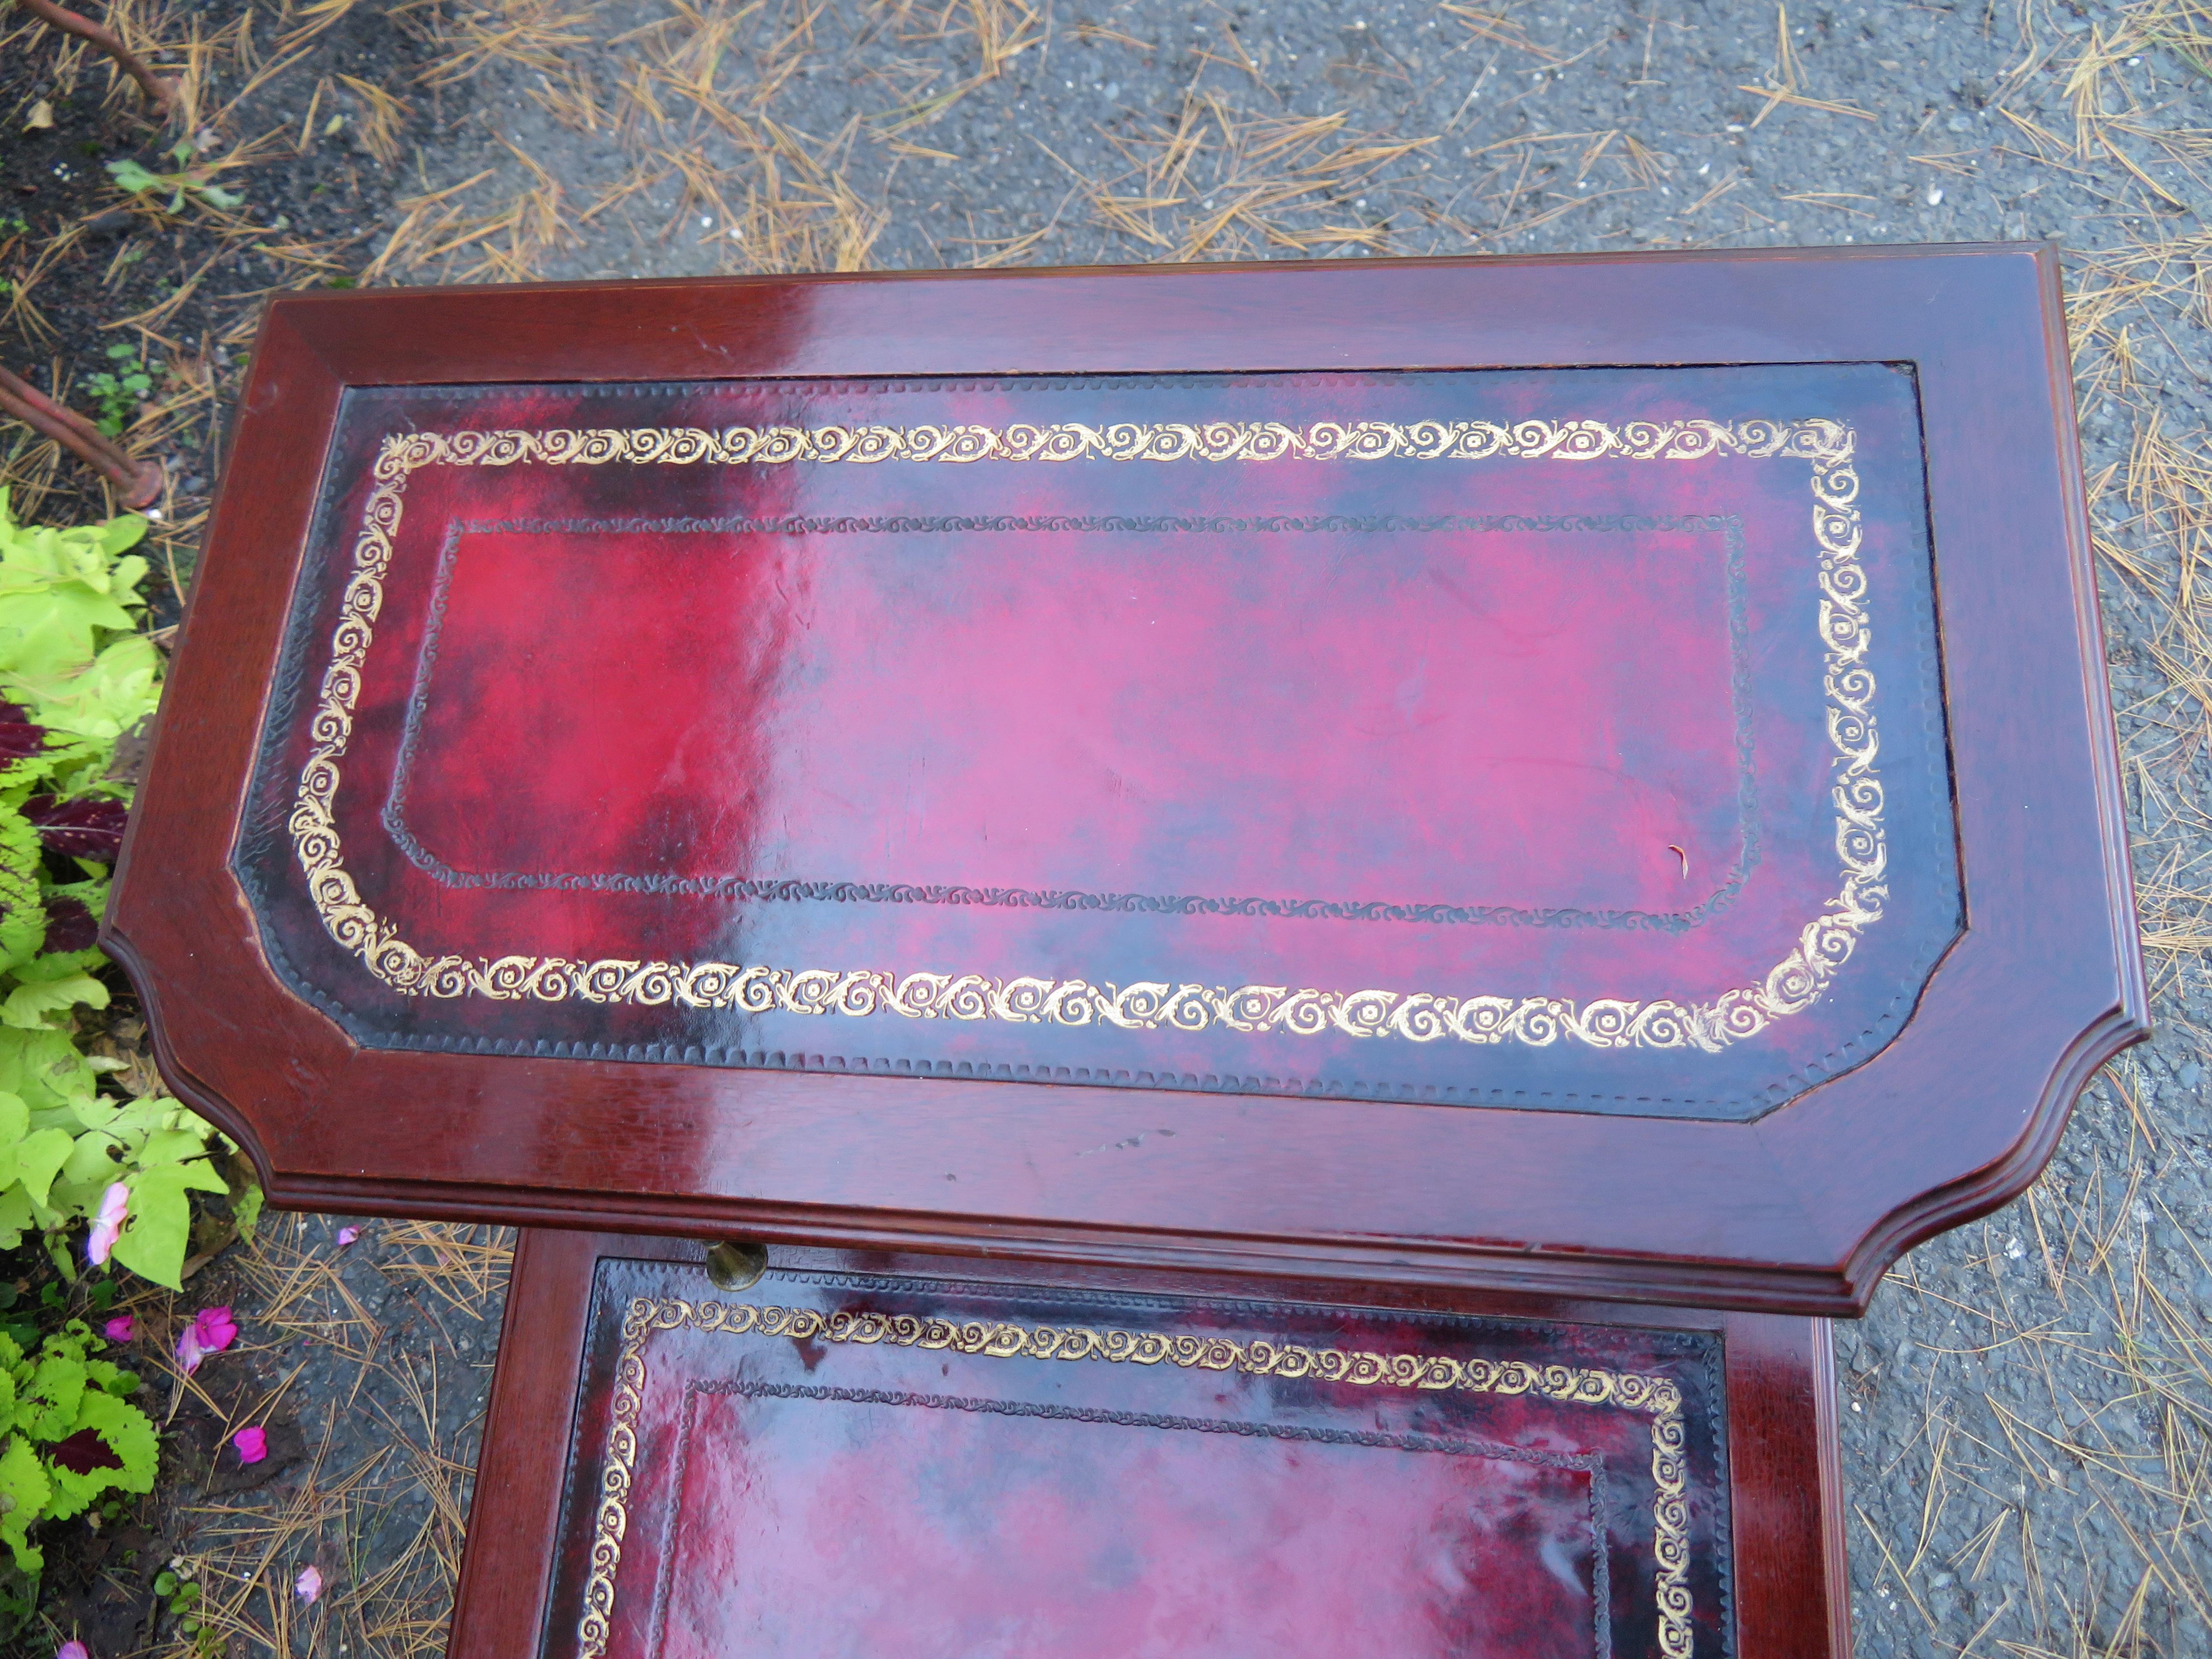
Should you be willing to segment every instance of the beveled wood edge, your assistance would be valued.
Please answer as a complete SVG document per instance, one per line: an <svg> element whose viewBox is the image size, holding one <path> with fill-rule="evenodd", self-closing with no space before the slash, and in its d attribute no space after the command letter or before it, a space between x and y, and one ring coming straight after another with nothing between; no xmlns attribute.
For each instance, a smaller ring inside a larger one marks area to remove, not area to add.
<svg viewBox="0 0 2212 1659"><path fill-rule="evenodd" d="M1821 1318L1810 1322L1812 1350L1808 1363L1814 1389L1815 1408L1813 1432L1815 1437L1819 1486L1820 1564L1827 1604L1828 1645L1832 1659L1852 1659L1854 1643L1851 1615L1845 1497L1840 1443L1840 1393L1832 1323Z"/></svg>
<svg viewBox="0 0 2212 1659"><path fill-rule="evenodd" d="M568 1461L549 1454L572 1444L592 1280L602 1242L587 1234L526 1228L516 1240L496 1364L484 1420L447 1644L447 1659L522 1659L540 1651L556 1565L554 1553ZM546 1547L504 1550L498 1563L473 1540L528 1539L543 1529ZM507 1439L493 1432L501 1419L543 1425L536 1437Z"/></svg>
<svg viewBox="0 0 2212 1659"><path fill-rule="evenodd" d="M1779 1314L1818 1312L1851 1318L1862 1314L1881 1276L1878 1271L1863 1285L1838 1269L1461 1246L1404 1240L1368 1243L1262 1236L1239 1237L766 1203L669 1194L592 1195L523 1187L279 1172L247 1117L184 1066L170 1044L155 988L126 937L114 933L103 941L139 988L158 1067L175 1094L237 1143L254 1164L268 1202L281 1209L508 1224L526 1229L603 1231L612 1236L688 1238L738 1234L789 1246L976 1256L1105 1268L1131 1267L1193 1275L1240 1273L1343 1286L1372 1284L1589 1298L1650 1305L1705 1304Z"/></svg>
<svg viewBox="0 0 2212 1659"><path fill-rule="evenodd" d="M1844 1275L1853 1287L1854 1316L1863 1313L1885 1273L1912 1246L2010 1203L2033 1185L2057 1147L2075 1102L2104 1064L2153 1035L2117 743L2095 742L2089 750L2101 830L2102 869L2114 926L2114 958L2121 979L2121 1001L2069 1047L2017 1140L2004 1158L1889 1212L1867 1231L1845 1262ZM2062 274L2057 257L2047 254L2037 261L2057 457L2084 674L2083 692L2092 730L2111 730L2112 702L2093 537L2088 520Z"/></svg>
<svg viewBox="0 0 2212 1659"><path fill-rule="evenodd" d="M197 608L192 603L203 585L210 550L237 532L236 521L246 518L250 504L232 495L230 477L242 451L244 428L259 415L255 400L269 400L273 363L279 358L295 359L297 367L319 371L321 384L312 389L316 408L317 448L326 457L344 385L313 343L270 299L262 301L253 349L227 437L198 556L194 562L160 701L147 729L148 774L176 699L180 674L223 678L230 665L199 662L208 653L191 652ZM129 817L112 875L110 903L100 923L99 945L121 964L150 1011L149 966L127 941L117 915L146 814L134 810ZM233 838L251 783L251 766L224 801ZM225 899L246 911L249 902L228 866L227 854L213 877L223 885ZM264 676L253 716L257 733L265 718L271 683ZM311 491L302 498L302 537L312 526L316 498ZM292 588L276 597L282 614L289 614ZM269 963L257 953L256 966L277 984ZM175 1057L156 1054L165 1076ZM157 1052L168 1046L156 1034Z"/></svg>
<svg viewBox="0 0 2212 1659"><path fill-rule="evenodd" d="M2032 1186L2057 1148L2075 1099L2105 1063L2152 1035L2148 1016L2124 1007L2113 1010L2102 1023L2082 1035L2065 1057L2019 1139L2002 1159L1890 1212L1869 1230L1844 1263L1840 1276L1850 1287L1849 1316L1863 1315L1884 1275L1906 1251L1939 1233L1961 1225L2010 1203Z"/></svg>
<svg viewBox="0 0 2212 1659"><path fill-rule="evenodd" d="M1685 1265L1662 1258L1602 1257L1516 1249L1334 1241L1291 1251L1287 1269L1419 1284L1480 1282L1543 1291L1672 1300L1691 1292L1741 1307L1859 1313L1891 1261L1913 1242L2008 1200L2031 1181L2049 1152L2075 1092L2099 1064L2148 1032L2140 957L2124 920L2113 951L2123 983L2123 1001L2076 1039L2007 1152L1975 1172L1899 1205L1873 1222L1832 1268L1797 1264ZM249 1150L278 1204L474 1216L545 1224L618 1225L659 1231L693 1229L706 1213L785 1238L966 1251L985 1238L995 1246L1060 1261L1132 1261L1194 1269L1231 1263L1246 1270L1254 1246L1280 1256L1281 1242L1200 1239L1165 1243L1152 1234L1097 1228L965 1224L956 1218L901 1216L641 1195L599 1203L520 1187L469 1187L424 1182L375 1182L347 1175L277 1176L247 1118L187 1067L168 1042L150 969L118 921L106 939L147 999L159 1061L185 1098ZM312 365L323 450L343 384L315 324L364 295L290 297L270 305L240 423L256 417L255 383L267 363L281 355L293 374ZM2093 723L2107 716L2094 704L2105 680L2069 392L2054 396L2081 628L2095 687L2085 687ZM2128 877L2116 762L2094 740L2107 884L2126 896ZM2064 350L2055 258L2035 247L2055 388L2063 388ZM1063 279L1092 275L1217 277L1285 268L1266 265L996 273L1006 280ZM626 293L665 284L547 284L517 289L420 290L403 297L500 304L525 294L621 287ZM1650 264L1653 256L1593 255L1481 261L1401 262L1409 266L1517 264L1535 266ZM1942 258L1986 252L2021 257L2020 244L1909 249L1907 255ZM714 286L757 289L791 285L793 278L727 278ZM1802 251L1744 250L1733 260L1804 259ZM1825 257L1898 258L1899 250L1849 249ZM897 280L920 283L968 281L968 276L911 272ZM298 1004L299 1013L350 1048L322 1016ZM226 864L218 878L243 902ZM1668 263L1698 262L1705 255L1664 255ZM1339 262L1310 262L1343 276ZM224 529L220 509L210 539Z"/></svg>
<svg viewBox="0 0 2212 1659"><path fill-rule="evenodd" d="M2076 595L2076 617L2086 675L2084 691L2093 729L2112 727L2113 704L2093 530L2089 521L2074 384L2072 346L2060 264L2055 256L2039 262L2051 398L2057 428L2054 436ZM2094 744L2091 757L2104 826L2105 877L2112 902L2116 954L2126 988L2122 1008L2141 1026L2137 1042L2150 1036L2149 998L2143 961L2119 752L2116 743Z"/></svg>
<svg viewBox="0 0 2212 1659"><path fill-rule="evenodd" d="M1747 1572L1740 1547L1734 1581L1738 1653L1745 1659L1850 1659L1852 1651L1847 1552L1832 1327L1827 1320L1734 1314L1724 1328L1732 1522L1738 1540L1754 1532L1774 1547Z"/></svg>
<svg viewBox="0 0 2212 1659"><path fill-rule="evenodd" d="M664 1194L591 1196L523 1187L278 1173L248 1120L179 1064L157 1018L148 1019L158 1066L176 1094L240 1146L254 1164L269 1202L283 1210L495 1223L526 1228L604 1230L628 1235L688 1238L732 1231L787 1245L1000 1256L1073 1265L1139 1267L1181 1273L1243 1273L1344 1285L1364 1283L1472 1288L1662 1305L1688 1300L1742 1311L1861 1317L1890 1267L1914 1244L2003 1206L2031 1186L2055 1149L2072 1102L2100 1066L2148 1034L2117 1011L2105 1026L2084 1036L2008 1157L1888 1213L1836 1267L1636 1257L1477 1246L1163 1234L1155 1231L763 1203ZM150 988L125 938L106 944L138 986ZM156 1012L149 988L141 995Z"/></svg>
<svg viewBox="0 0 2212 1659"><path fill-rule="evenodd" d="M1933 261L1996 255L2032 258L2058 282L2058 258L2047 243L2015 241L1960 242L1430 256L1358 261L1341 259L1226 260L1178 264L1152 263L733 275L425 285L363 289L290 292L272 296L264 305L307 332L361 302L465 303L494 308L507 299L601 291L641 296L689 290L738 294L782 289L908 286L918 290L984 283L1011 284L1104 279L1224 281L1257 275L1314 271L1371 283L1378 274L1466 270L1647 268L1658 265L1781 264L1815 260L1825 263ZM340 343L326 343L325 362L349 386L409 386L450 383L434 369L416 373L400 368L388 356L356 362ZM1407 365L1351 360L1306 368L1385 370ZM1580 367L1547 360L1462 365L1469 368ZM775 373L744 368L728 374L695 373L687 378L779 378ZM1000 371L971 368L897 371L902 373L984 374ZM1707 364L1715 358L1657 359L1656 366ZM1224 362L1216 370L1192 369L1175 372L1231 372L1251 366ZM529 377L533 384L563 383L540 372ZM819 371L799 366L787 374L804 378ZM612 377L593 374L574 377L592 383Z"/></svg>

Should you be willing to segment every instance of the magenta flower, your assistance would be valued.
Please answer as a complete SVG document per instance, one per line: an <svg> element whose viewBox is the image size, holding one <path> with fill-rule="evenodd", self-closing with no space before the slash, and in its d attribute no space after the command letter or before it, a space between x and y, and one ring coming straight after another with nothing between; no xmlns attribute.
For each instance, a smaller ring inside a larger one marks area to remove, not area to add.
<svg viewBox="0 0 2212 1659"><path fill-rule="evenodd" d="M89 1659L88 1648L81 1641L73 1639L64 1644L57 1650L55 1659Z"/></svg>
<svg viewBox="0 0 2212 1659"><path fill-rule="evenodd" d="M122 1182L114 1182L105 1190L86 1247L87 1260L93 1265L105 1265L109 1260L129 1210L130 1189Z"/></svg>
<svg viewBox="0 0 2212 1659"><path fill-rule="evenodd" d="M179 1368L188 1376L196 1373L205 1356L224 1351L235 1339L238 1333L228 1304L201 1310L179 1339L175 1352Z"/></svg>
<svg viewBox="0 0 2212 1659"><path fill-rule="evenodd" d="M267 1438L265 1428L257 1425L241 1429L231 1437L232 1442L243 1464L255 1464L264 1460L267 1455Z"/></svg>
<svg viewBox="0 0 2212 1659"><path fill-rule="evenodd" d="M340 1228L336 1236L337 1245L340 1248L345 1248L354 1243L359 1237L359 1230L356 1226L349 1225Z"/></svg>
<svg viewBox="0 0 2212 1659"><path fill-rule="evenodd" d="M324 1587L323 1577L317 1567L311 1565L301 1572L295 1583L295 1592L304 1603L312 1604L319 1597Z"/></svg>
<svg viewBox="0 0 2212 1659"><path fill-rule="evenodd" d="M103 1327L103 1334L108 1340L119 1343L131 1341L135 1329L135 1317L129 1314L125 1314L108 1319Z"/></svg>

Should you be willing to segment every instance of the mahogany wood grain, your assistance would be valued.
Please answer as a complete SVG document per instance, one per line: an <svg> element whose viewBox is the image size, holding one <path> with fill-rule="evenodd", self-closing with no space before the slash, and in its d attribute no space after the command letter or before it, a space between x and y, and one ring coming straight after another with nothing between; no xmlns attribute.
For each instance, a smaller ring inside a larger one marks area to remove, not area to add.
<svg viewBox="0 0 2212 1659"><path fill-rule="evenodd" d="M1352 1306L1559 1323L1717 1333L1723 1344L1731 1534L1728 1595L1735 1627L1726 1650L1750 1659L1849 1659L1850 1644L1834 1440L1833 1370L1823 1320L1617 1305L1540 1297L1379 1286L1348 1299ZM603 1260L698 1263L702 1246L661 1238L526 1231L520 1242L447 1652L451 1659L506 1659L567 1652L573 1632L548 1624L549 1596L562 1545L562 1461L589 1385L584 1374L586 1329L597 1266ZM770 1265L853 1274L987 1280L1006 1285L1273 1301L1326 1299L1327 1285L1211 1274L1172 1276L1096 1269L1047 1269L926 1255L774 1249ZM598 1465L597 1448L582 1447L577 1500L588 1502Z"/></svg>
<svg viewBox="0 0 2212 1659"><path fill-rule="evenodd" d="M452 1655L497 1655L505 1659L536 1652L553 1572L548 1519L557 1515L568 1468L563 1456L576 1404L578 1364L585 1343L593 1273L605 1240L577 1232L526 1228L517 1237L486 1423L479 1446L462 1570L457 1583L447 1651Z"/></svg>
<svg viewBox="0 0 2212 1659"><path fill-rule="evenodd" d="M1735 1586L1743 1651L1780 1659L1847 1658L1852 1650L1832 1334L1827 1320L1735 1314L1725 1326L1734 1517L1739 1544Z"/></svg>
<svg viewBox="0 0 2212 1659"><path fill-rule="evenodd" d="M279 1205L690 1234L738 1231L775 1241L1571 1294L1829 1314L1857 1313L1897 1253L2021 1191L2050 1153L2072 1100L2099 1064L2147 1031L2054 255L2042 246L2011 246L626 283L321 295L276 301L264 325L105 938L144 995L161 1066L175 1090L247 1147ZM1277 1098L810 1074L364 1050L278 984L228 865L295 566L340 398L349 386L778 376L1811 362L1909 363L1919 385L1967 922L1900 1036L1875 1059L1754 1123L1732 1124ZM1078 1157L1164 1127L1176 1132L1079 1165Z"/></svg>

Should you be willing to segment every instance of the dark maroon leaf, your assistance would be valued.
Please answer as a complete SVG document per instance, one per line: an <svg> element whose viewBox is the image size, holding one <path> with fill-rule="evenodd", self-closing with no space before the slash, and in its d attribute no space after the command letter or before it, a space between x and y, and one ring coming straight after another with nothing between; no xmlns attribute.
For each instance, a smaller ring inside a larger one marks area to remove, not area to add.
<svg viewBox="0 0 2212 1659"><path fill-rule="evenodd" d="M74 897L60 896L49 899L46 907L47 924L43 950L48 952L72 952L93 948L97 943L98 923L87 905Z"/></svg>
<svg viewBox="0 0 2212 1659"><path fill-rule="evenodd" d="M21 759L40 753L47 747L47 730L31 721L26 710L4 696L0 696L0 763Z"/></svg>
<svg viewBox="0 0 2212 1659"><path fill-rule="evenodd" d="M24 815L39 828L42 843L48 851L66 856L85 858L112 864L118 856L129 810L121 801L94 798L62 800L52 796L35 796L25 802Z"/></svg>
<svg viewBox="0 0 2212 1659"><path fill-rule="evenodd" d="M124 1467L122 1459L100 1438L95 1429L84 1428L53 1445L49 1455L54 1463L80 1475L89 1475L96 1470Z"/></svg>

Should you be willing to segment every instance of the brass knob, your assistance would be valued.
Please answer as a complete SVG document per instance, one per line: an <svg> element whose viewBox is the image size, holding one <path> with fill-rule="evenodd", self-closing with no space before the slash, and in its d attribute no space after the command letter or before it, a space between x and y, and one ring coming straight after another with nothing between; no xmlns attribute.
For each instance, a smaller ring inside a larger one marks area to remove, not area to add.
<svg viewBox="0 0 2212 1659"><path fill-rule="evenodd" d="M751 1240L726 1240L710 1244L705 1258L706 1271L711 1282L720 1290L734 1292L748 1289L763 1277L769 1260L765 1245Z"/></svg>

